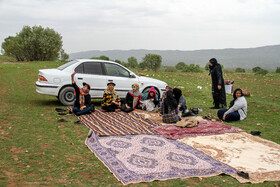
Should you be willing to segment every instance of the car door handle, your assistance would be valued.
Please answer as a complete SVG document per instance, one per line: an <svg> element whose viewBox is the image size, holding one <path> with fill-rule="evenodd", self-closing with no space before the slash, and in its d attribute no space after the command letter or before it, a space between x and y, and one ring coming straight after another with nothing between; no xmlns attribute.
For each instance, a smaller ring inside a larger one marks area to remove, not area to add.
<svg viewBox="0 0 280 187"><path fill-rule="evenodd" d="M107 80L111 82L114 80Z"/></svg>
<svg viewBox="0 0 280 187"><path fill-rule="evenodd" d="M79 80L83 80L83 78L78 78Z"/></svg>

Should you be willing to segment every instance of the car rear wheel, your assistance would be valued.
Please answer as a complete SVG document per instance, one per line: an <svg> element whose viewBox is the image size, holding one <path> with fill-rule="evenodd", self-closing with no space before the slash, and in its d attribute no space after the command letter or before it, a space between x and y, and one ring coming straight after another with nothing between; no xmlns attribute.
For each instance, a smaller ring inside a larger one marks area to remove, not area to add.
<svg viewBox="0 0 280 187"><path fill-rule="evenodd" d="M64 105L69 106L69 105L73 105L75 100L74 89L75 88L68 86L70 87L66 87L61 90L58 97L59 97L59 101Z"/></svg>

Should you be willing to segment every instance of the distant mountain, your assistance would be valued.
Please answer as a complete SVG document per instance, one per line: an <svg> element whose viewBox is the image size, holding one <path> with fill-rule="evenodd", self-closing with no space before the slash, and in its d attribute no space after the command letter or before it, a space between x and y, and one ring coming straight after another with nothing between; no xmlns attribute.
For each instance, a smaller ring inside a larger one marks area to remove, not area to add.
<svg viewBox="0 0 280 187"><path fill-rule="evenodd" d="M170 50L146 50L142 49L134 50L114 50L100 51L96 50L73 53L70 54L70 59L85 58L98 57L102 55L109 57L112 60L119 60L127 62L127 59L132 56L138 59L139 64L145 55L150 53L157 54L161 56L163 61L163 65L175 66L179 62L184 62L187 64L198 64L203 68L210 58L215 57L225 68L232 69L239 67L247 69L251 69L254 67L259 66L265 69L271 70L275 71L276 67L280 67L280 45L274 45L272 46L267 46L254 48L226 49L219 49L197 50L190 51Z"/></svg>

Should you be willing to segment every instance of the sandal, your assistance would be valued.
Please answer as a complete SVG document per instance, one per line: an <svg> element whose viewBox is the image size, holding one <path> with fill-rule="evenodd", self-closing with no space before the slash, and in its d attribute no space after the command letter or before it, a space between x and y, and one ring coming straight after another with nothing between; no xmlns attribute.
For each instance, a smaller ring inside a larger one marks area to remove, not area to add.
<svg viewBox="0 0 280 187"><path fill-rule="evenodd" d="M242 171L241 172L237 172L237 175L243 178L248 179L249 179L249 174Z"/></svg>

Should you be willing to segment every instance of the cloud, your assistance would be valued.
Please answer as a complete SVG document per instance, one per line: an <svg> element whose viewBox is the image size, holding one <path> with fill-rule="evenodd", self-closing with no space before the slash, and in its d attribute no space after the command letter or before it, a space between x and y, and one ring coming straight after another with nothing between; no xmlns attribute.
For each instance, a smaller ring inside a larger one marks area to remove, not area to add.
<svg viewBox="0 0 280 187"><path fill-rule="evenodd" d="M69 0L0 0L0 23L1 27L0 42L6 37L20 31L24 25L39 25L52 28L62 35L66 51L71 52L94 49L104 50L111 49L136 49L140 48L153 49L179 49L183 50L207 48L250 47L274 44L279 44L280 40L279 31L280 33L280 4L278 0L191 0L117 0L83 0L79 1Z"/></svg>

